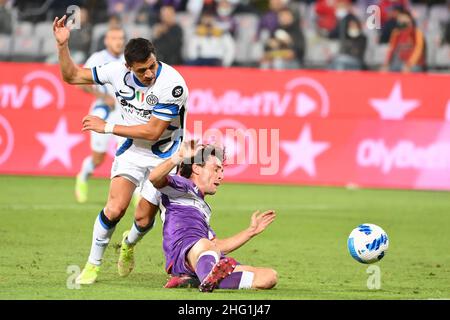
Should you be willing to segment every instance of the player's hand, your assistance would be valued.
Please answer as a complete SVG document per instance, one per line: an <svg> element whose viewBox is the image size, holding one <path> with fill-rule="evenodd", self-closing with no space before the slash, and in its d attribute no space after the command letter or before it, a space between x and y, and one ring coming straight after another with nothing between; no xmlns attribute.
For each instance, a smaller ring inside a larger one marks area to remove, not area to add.
<svg viewBox="0 0 450 320"><path fill-rule="evenodd" d="M83 126L82 131L86 131L89 130L99 133L104 133L105 127L106 122L102 119L96 116L90 115L88 115L83 118L82 123Z"/></svg>
<svg viewBox="0 0 450 320"><path fill-rule="evenodd" d="M262 213L261 214L258 209L258 211L254 212L251 218L251 223L249 229L248 229L252 236L256 235L260 233L266 229L274 220L276 216L275 211L273 210L269 210Z"/></svg>
<svg viewBox="0 0 450 320"><path fill-rule="evenodd" d="M65 27L65 22L67 18L65 14L60 20L56 16L53 22L53 30L54 36L58 45L59 46L63 46L67 44L70 36L70 30L66 25Z"/></svg>
<svg viewBox="0 0 450 320"><path fill-rule="evenodd" d="M188 141L183 141L178 152L172 157L172 160L177 164L190 159L195 156L196 153L199 147L198 140L190 140Z"/></svg>

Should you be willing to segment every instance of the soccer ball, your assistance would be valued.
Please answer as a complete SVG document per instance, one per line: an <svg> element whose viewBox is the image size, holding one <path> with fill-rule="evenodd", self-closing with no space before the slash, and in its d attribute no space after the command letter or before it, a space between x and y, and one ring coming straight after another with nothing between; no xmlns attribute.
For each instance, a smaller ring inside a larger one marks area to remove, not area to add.
<svg viewBox="0 0 450 320"><path fill-rule="evenodd" d="M353 229L348 238L348 249L352 257L359 262L362 263L368 264L376 262L382 259L389 246L389 240L385 231L380 227L374 224L364 223Z"/></svg>

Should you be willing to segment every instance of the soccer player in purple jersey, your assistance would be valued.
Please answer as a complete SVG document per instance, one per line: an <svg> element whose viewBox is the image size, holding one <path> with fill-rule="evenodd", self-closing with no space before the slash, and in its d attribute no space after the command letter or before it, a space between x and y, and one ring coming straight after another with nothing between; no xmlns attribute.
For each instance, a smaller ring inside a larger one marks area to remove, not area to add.
<svg viewBox="0 0 450 320"><path fill-rule="evenodd" d="M271 210L261 213L257 211L252 215L250 226L246 229L226 239L218 239L209 224L211 209L205 201L205 196L215 194L223 179L224 175L223 161L224 159L223 150L216 146L210 145L197 146L193 141L184 143L178 152L152 170L149 177L152 183L162 194L162 205L165 209L162 215L164 221L163 232L163 248L166 260L166 271L174 276L171 281L176 283L176 279L197 277L200 282L199 290L203 292L210 292L217 288L228 289L269 289L275 286L277 282L277 274L275 270L268 268L254 267L237 263L233 258L226 256L266 229L275 220L275 212ZM177 165L180 165L179 175L168 175ZM165 287L173 287L173 284Z"/></svg>

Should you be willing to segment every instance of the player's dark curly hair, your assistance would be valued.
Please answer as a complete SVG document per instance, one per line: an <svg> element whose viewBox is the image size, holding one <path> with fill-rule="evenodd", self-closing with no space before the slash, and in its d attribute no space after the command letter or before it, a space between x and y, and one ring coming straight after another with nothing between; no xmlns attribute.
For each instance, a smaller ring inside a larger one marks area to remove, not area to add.
<svg viewBox="0 0 450 320"><path fill-rule="evenodd" d="M214 145L209 144L207 145L202 145L200 149L196 152L195 156L189 159L189 161L185 161L180 164L179 170L179 174L184 177L189 179L193 172L192 168L193 164L196 164L203 167L210 156L214 156L218 158L222 163L225 162L225 149Z"/></svg>
<svg viewBox="0 0 450 320"><path fill-rule="evenodd" d="M156 51L155 47L153 43L146 39L142 38L133 38L128 41L125 48L124 55L127 65L132 66L136 62L140 62L140 63L144 62L148 60L151 54L154 54L156 57Z"/></svg>

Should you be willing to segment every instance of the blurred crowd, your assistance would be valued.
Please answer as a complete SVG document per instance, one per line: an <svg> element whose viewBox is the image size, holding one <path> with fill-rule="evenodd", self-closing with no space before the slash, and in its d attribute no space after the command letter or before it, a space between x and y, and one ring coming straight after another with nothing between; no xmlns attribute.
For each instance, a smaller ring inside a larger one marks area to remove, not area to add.
<svg viewBox="0 0 450 320"><path fill-rule="evenodd" d="M128 37L143 37L151 39L155 43L160 61L175 65L228 66L246 66L270 69L322 68L340 70L386 70L408 72L423 72L429 70L446 72L450 70L450 0L240 0L26 0L0 0L0 61L43 61L51 63L57 62L51 25L54 18L68 14L77 24L71 34L70 45L73 57L79 63L84 63L90 54L104 48L103 37L109 27L123 27Z"/></svg>

